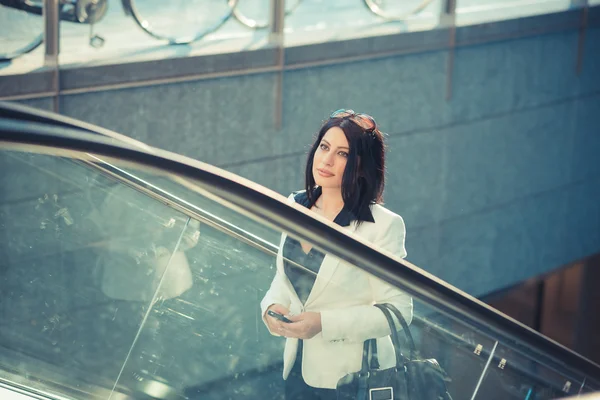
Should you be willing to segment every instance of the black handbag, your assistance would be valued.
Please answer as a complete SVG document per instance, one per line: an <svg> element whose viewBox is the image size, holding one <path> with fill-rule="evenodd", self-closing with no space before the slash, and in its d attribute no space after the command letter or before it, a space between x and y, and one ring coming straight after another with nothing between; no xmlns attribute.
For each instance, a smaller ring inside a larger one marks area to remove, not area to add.
<svg viewBox="0 0 600 400"><path fill-rule="evenodd" d="M372 339L365 341L363 348L363 354L361 370L342 377L338 382L336 390L338 400L452 400L447 390L445 382L446 375L435 359L429 359L421 360L416 358L416 347L407 323L396 307L391 304L375 304L384 314L390 327L391 335L396 361L396 366L383 370L379 369L376 340ZM392 312L396 317L401 325L409 347L409 356L405 357L401 351L397 328L392 317Z"/></svg>

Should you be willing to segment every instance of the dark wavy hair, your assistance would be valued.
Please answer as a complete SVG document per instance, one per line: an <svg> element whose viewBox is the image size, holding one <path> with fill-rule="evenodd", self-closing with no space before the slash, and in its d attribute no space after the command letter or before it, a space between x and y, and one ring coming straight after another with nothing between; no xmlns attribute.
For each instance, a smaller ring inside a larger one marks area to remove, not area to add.
<svg viewBox="0 0 600 400"><path fill-rule="evenodd" d="M342 197L346 208L356 216L360 222L371 204L383 204L383 194L385 182L385 146L382 133L377 129L366 131L348 117L340 118L335 117L327 119L322 125L308 154L305 173L305 187L309 202L309 208L313 206L316 200L313 193L316 183L313 174L313 159L323 137L328 130L334 127L338 127L342 129L349 144L349 153L342 180Z"/></svg>

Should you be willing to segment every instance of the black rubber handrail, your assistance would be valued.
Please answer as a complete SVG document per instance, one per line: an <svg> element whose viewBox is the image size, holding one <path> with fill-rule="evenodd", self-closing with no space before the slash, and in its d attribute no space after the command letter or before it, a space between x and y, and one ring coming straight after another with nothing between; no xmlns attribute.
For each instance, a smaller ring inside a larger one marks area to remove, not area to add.
<svg viewBox="0 0 600 400"><path fill-rule="evenodd" d="M122 134L91 124L69 117L55 113L12 102L0 101L0 118L12 119L27 122L39 123L81 131L96 135L100 135L109 138L115 139L150 152L152 148L144 143Z"/></svg>

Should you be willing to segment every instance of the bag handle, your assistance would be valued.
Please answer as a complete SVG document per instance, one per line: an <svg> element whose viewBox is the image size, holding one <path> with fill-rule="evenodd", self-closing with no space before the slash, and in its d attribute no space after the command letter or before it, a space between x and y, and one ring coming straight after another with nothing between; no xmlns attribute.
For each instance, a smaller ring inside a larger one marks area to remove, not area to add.
<svg viewBox="0 0 600 400"><path fill-rule="evenodd" d="M363 353L361 370L361 374L367 374L369 370L375 370L381 368L378 361L377 346L376 339L369 339L364 342L363 349ZM371 354L371 359L369 363L369 353Z"/></svg>
<svg viewBox="0 0 600 400"><path fill-rule="evenodd" d="M396 358L396 368L400 369L403 365L403 363L400 345L395 323L390 312L387 308L385 304L374 304L374 306L380 309L386 318L389 326L390 327L392 343L393 345Z"/></svg>
<svg viewBox="0 0 600 400"><path fill-rule="evenodd" d="M400 323L409 344L410 356L410 360L414 360L416 349L413 338L408 325L401 313L393 304L387 303L383 303L381 304L374 304L374 306L381 310L387 321L390 328L392 343L394 347L397 368L401 368L403 364L400 342L398 336L398 330L390 312L394 314ZM363 349L363 353L361 369L360 373L366 375L370 369L377 369L379 368L376 339L369 339L364 342ZM369 352L371 352L371 364L369 367Z"/></svg>
<svg viewBox="0 0 600 400"><path fill-rule="evenodd" d="M388 303L381 304L391 311L396 317L400 323L405 336L408 342L410 353L410 360L415 360L416 354L416 348L415 343L409 328L408 324L404 318L399 310L392 304Z"/></svg>

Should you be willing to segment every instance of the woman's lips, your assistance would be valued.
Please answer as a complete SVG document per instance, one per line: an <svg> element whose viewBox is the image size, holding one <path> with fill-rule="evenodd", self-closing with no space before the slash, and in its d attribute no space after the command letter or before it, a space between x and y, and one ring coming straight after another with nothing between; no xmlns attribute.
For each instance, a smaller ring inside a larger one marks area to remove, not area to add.
<svg viewBox="0 0 600 400"><path fill-rule="evenodd" d="M320 176L325 177L331 177L335 175L327 171L321 169L317 169L318 172Z"/></svg>

